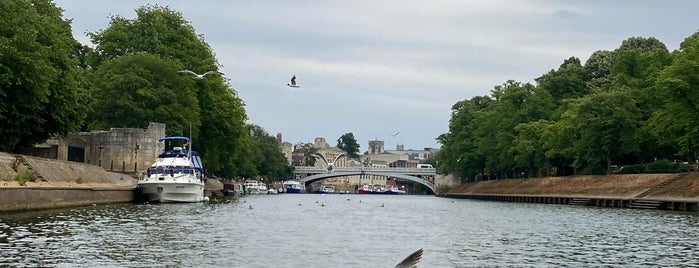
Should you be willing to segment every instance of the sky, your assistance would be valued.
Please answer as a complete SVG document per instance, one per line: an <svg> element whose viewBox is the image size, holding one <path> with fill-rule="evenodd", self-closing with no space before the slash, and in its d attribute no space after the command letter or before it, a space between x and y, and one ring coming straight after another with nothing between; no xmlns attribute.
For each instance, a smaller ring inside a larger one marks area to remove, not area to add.
<svg viewBox="0 0 699 268"><path fill-rule="evenodd" d="M687 0L652 1L642 0L592 0L584 1L540 0L373 0L245 1L241 0L103 1L57 0L55 4L64 10L64 18L71 19L74 36L81 43L92 46L85 33L106 29L113 15L134 20L136 8L146 5L166 6L182 14L211 47L230 85L245 103L249 123L259 125L272 135L281 133L285 142L312 142L318 137L324 137L331 146L337 145L337 139L345 133L352 133L360 146L360 152L366 152L369 140L384 140L386 150L394 150L399 143L406 149L440 148L437 136L447 133L452 107L456 102L479 96L489 96L493 87L510 80L534 83L534 79L559 66L568 57L577 57L584 63L594 51L617 49L623 40L632 37L656 37L672 51L678 49L681 42L699 29L699 1ZM292 75L296 75L299 89L286 86Z"/></svg>

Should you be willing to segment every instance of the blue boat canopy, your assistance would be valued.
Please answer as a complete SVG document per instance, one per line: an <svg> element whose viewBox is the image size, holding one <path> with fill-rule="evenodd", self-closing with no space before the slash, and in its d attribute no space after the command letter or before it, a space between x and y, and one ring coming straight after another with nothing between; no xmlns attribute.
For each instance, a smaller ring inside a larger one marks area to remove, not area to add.
<svg viewBox="0 0 699 268"><path fill-rule="evenodd" d="M188 142L190 141L189 137L183 136L166 136L162 138L158 141L171 140L184 140Z"/></svg>

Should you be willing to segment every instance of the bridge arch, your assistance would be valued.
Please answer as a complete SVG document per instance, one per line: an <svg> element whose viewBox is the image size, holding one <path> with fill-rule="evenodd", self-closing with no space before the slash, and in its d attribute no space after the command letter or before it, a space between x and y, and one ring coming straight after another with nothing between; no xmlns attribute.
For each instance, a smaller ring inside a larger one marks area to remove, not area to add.
<svg viewBox="0 0 699 268"><path fill-rule="evenodd" d="M361 175L373 175L391 177L399 178L421 184L425 186L431 190L436 195L436 190L434 184L427 181L421 178L415 176L404 174L386 173L366 171L364 172L337 172L316 174L300 179L299 182L304 184L304 187L308 187L311 183L322 180L330 178L346 176Z"/></svg>

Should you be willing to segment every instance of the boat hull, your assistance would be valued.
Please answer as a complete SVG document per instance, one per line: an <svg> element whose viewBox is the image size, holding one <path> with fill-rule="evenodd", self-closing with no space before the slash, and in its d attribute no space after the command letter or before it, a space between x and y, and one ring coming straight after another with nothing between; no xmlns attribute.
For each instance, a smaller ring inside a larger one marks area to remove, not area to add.
<svg viewBox="0 0 699 268"><path fill-rule="evenodd" d="M305 193L305 190L301 189L293 188L286 188L285 193Z"/></svg>
<svg viewBox="0 0 699 268"><path fill-rule="evenodd" d="M143 182L138 184L141 193L144 201L162 203L187 203L204 202L204 183L170 182Z"/></svg>

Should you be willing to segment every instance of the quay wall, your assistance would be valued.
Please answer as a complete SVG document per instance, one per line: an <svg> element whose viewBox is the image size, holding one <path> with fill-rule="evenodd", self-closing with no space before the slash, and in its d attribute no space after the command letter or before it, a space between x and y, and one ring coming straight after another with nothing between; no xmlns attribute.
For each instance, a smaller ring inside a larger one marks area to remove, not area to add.
<svg viewBox="0 0 699 268"><path fill-rule="evenodd" d="M28 210L112 203L132 202L134 198L134 191L138 182L132 176L120 173L108 172L98 166L77 162L10 154L6 153L0 153L0 211ZM30 174L34 181L18 182L16 178Z"/></svg>
<svg viewBox="0 0 699 268"><path fill-rule="evenodd" d="M699 173L689 173L661 174L635 174L536 178L514 179L504 179L462 184L453 187L440 196L452 198L462 198L495 201L545 203L630 208L643 208L694 211L699 211Z"/></svg>

